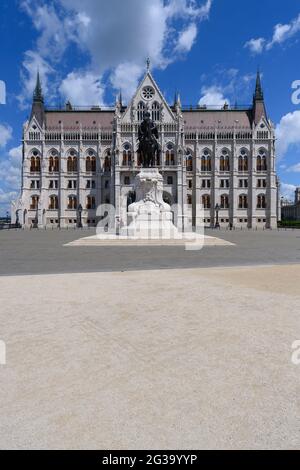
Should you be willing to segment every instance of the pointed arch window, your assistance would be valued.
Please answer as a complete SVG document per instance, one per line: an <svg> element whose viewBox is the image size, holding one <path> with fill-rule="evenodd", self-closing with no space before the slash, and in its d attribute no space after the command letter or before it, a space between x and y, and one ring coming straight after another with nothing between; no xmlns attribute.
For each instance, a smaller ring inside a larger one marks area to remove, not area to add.
<svg viewBox="0 0 300 470"><path fill-rule="evenodd" d="M93 196L89 195L88 197L87 195L86 202L86 209L90 210L95 209L96 205L95 198L95 196Z"/></svg>
<svg viewBox="0 0 300 470"><path fill-rule="evenodd" d="M230 161L229 154L227 149L224 149L220 158L220 171L223 172L229 172L230 170Z"/></svg>
<svg viewBox="0 0 300 470"><path fill-rule="evenodd" d="M39 197L38 195L33 195L32 197L31 195L30 206L30 210L36 210L38 209Z"/></svg>
<svg viewBox="0 0 300 470"><path fill-rule="evenodd" d="M154 102L152 105L152 120L157 122L160 121L160 106L158 102Z"/></svg>
<svg viewBox="0 0 300 470"><path fill-rule="evenodd" d="M227 195L221 195L221 199L220 200L221 204L220 205L221 209L229 209L229 196Z"/></svg>
<svg viewBox="0 0 300 470"><path fill-rule="evenodd" d="M74 195L70 195L69 197L68 195L68 200L67 209L70 210L76 210L77 208L77 197Z"/></svg>
<svg viewBox="0 0 300 470"><path fill-rule="evenodd" d="M186 170L189 171L193 171L193 155L192 150L188 148L187 150L186 148Z"/></svg>
<svg viewBox="0 0 300 470"><path fill-rule="evenodd" d="M257 209L266 209L267 207L266 200L266 196L263 194L261 194L257 196Z"/></svg>
<svg viewBox="0 0 300 470"><path fill-rule="evenodd" d="M211 207L211 199L209 194L206 194L202 196L202 205L204 209L210 209Z"/></svg>
<svg viewBox="0 0 300 470"><path fill-rule="evenodd" d="M36 173L41 171L41 164L40 157L38 156L32 156L30 160L30 172L32 172Z"/></svg>
<svg viewBox="0 0 300 470"><path fill-rule="evenodd" d="M204 172L211 172L211 156L209 151L208 150L204 150L203 154L201 158L201 171Z"/></svg>
<svg viewBox="0 0 300 470"><path fill-rule="evenodd" d="M262 172L267 171L267 161L266 152L264 149L260 149L259 154L257 157L257 170L258 172Z"/></svg>
<svg viewBox="0 0 300 470"><path fill-rule="evenodd" d="M145 108L145 103L141 101L141 103L140 101L137 107L137 118L140 123L143 120L144 114L146 107Z"/></svg>
<svg viewBox="0 0 300 470"><path fill-rule="evenodd" d="M51 195L49 198L49 210L57 210L58 208L58 197L55 195Z"/></svg>
<svg viewBox="0 0 300 470"><path fill-rule="evenodd" d="M131 146L129 143L125 143L123 147L123 152L122 165L125 166L130 166L132 163L132 151Z"/></svg>
<svg viewBox="0 0 300 470"><path fill-rule="evenodd" d="M110 150L107 150L104 155L104 171L106 172L110 172L111 170L111 155Z"/></svg>
<svg viewBox="0 0 300 470"><path fill-rule="evenodd" d="M238 171L241 172L248 172L248 155L246 151L247 150L242 149L238 161Z"/></svg>
<svg viewBox="0 0 300 470"><path fill-rule="evenodd" d="M73 172L71 173L77 172L77 157L75 156L69 156L67 160L67 172Z"/></svg>
<svg viewBox="0 0 300 470"><path fill-rule="evenodd" d="M239 209L247 209L248 207L248 199L247 195L245 195L243 194L239 196L238 205Z"/></svg>
<svg viewBox="0 0 300 470"><path fill-rule="evenodd" d="M173 143L169 142L166 147L165 164L167 166L171 166L175 165L175 154L174 147Z"/></svg>

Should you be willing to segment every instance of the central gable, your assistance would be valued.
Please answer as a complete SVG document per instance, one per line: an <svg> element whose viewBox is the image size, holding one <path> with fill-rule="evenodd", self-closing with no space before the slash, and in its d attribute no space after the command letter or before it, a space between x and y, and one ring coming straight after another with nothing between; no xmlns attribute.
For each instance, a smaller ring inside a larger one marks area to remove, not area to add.
<svg viewBox="0 0 300 470"><path fill-rule="evenodd" d="M125 123L132 122L134 115L136 120L140 120L137 116L142 114L143 107L151 112L151 111L156 110L160 112L160 120L167 123L172 123L175 121L175 117L150 72L148 71L144 77L130 103L121 119Z"/></svg>

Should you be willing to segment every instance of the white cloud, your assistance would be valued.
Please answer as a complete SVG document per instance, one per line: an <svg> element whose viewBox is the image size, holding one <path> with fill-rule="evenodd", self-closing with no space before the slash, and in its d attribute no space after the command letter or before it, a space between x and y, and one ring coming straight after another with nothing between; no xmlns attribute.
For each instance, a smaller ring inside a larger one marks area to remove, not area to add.
<svg viewBox="0 0 300 470"><path fill-rule="evenodd" d="M9 126L5 126L7 125L0 124L0 147L5 147L7 143L12 137L12 128Z"/></svg>
<svg viewBox="0 0 300 470"><path fill-rule="evenodd" d="M9 150L8 154L11 160L14 165L21 165L22 159L22 145L15 147Z"/></svg>
<svg viewBox="0 0 300 470"><path fill-rule="evenodd" d="M281 183L280 191L283 198L289 200L294 201L295 197L295 193L296 187L295 185L285 183Z"/></svg>
<svg viewBox="0 0 300 470"><path fill-rule="evenodd" d="M115 69L111 75L111 83L114 89L122 91L122 95L126 103L133 96L136 90L138 83L140 77L143 72L144 68L134 63L127 63L129 62L121 64Z"/></svg>
<svg viewBox="0 0 300 470"><path fill-rule="evenodd" d="M44 94L48 95L48 100L50 99L54 92L52 88L54 86L52 81L52 87L49 84L49 75L54 73L54 69L36 52L29 50L25 52L24 60L22 64L23 66L21 73L22 91L18 98L21 108L24 109L27 107L27 100L31 100L34 89L36 83L37 71L39 71L43 87Z"/></svg>
<svg viewBox="0 0 300 470"><path fill-rule="evenodd" d="M280 23L274 26L272 39L268 41L267 39L263 38L252 39L245 43L245 47L248 47L253 54L259 54L266 50L272 49L274 45L278 44L282 44L297 34L300 30L300 14L288 24L282 24Z"/></svg>
<svg viewBox="0 0 300 470"><path fill-rule="evenodd" d="M267 49L271 49L275 44L280 44L284 42L288 39L292 37L300 31L300 15L299 13L298 17L291 21L291 23L287 24L277 24L274 28L273 36L271 41L266 45Z"/></svg>
<svg viewBox="0 0 300 470"><path fill-rule="evenodd" d="M66 100L70 100L74 105L82 106L87 105L103 105L103 96L104 90L99 77L90 72L71 72L62 82L60 86L60 91Z"/></svg>
<svg viewBox="0 0 300 470"><path fill-rule="evenodd" d="M286 171L290 172L299 173L300 173L300 163L297 163L297 164L290 166Z"/></svg>
<svg viewBox="0 0 300 470"><path fill-rule="evenodd" d="M197 27L195 23L191 23L186 29L180 32L179 36L175 50L181 53L186 53L190 51L196 39L197 35Z"/></svg>
<svg viewBox="0 0 300 470"><path fill-rule="evenodd" d="M250 51L254 54L259 54L263 52L266 41L264 38L259 38L255 39L252 39L247 42L246 43L244 47L249 48Z"/></svg>
<svg viewBox="0 0 300 470"><path fill-rule="evenodd" d="M229 99L224 96L222 88L217 86L212 86L208 87L203 87L201 91L202 95L203 94L199 101L199 105L203 106L203 105L216 107L220 107L220 108L224 106L225 102L228 104L230 103Z"/></svg>
<svg viewBox="0 0 300 470"><path fill-rule="evenodd" d="M286 153L291 145L300 145L300 111L294 111L296 112L289 113L282 117L279 123L276 128L277 146L277 156L282 159Z"/></svg>
<svg viewBox="0 0 300 470"><path fill-rule="evenodd" d="M23 0L23 7L32 19L34 25L39 34L36 53L49 64L54 65L62 56L69 44L76 43L79 49L87 54L90 59L90 66L86 68L86 74L108 77L108 83L118 88L122 85L121 81L124 77L128 84L129 88L133 89L133 84L137 82L145 67L145 60L149 55L152 68L163 68L189 51L196 37L197 23L207 18L211 8L212 0L151 0L144 1L138 0L56 0L57 9L50 5L41 4L41 0ZM85 90L81 87L80 104L86 96ZM123 76L126 70L133 72L133 77L128 77ZM60 88L65 91L65 79ZM177 32L180 19L181 32ZM47 69L45 76L52 72ZM27 83L25 89L31 88ZM182 29L182 21L186 27ZM74 75L80 74L73 70ZM80 97L76 94L77 102Z"/></svg>

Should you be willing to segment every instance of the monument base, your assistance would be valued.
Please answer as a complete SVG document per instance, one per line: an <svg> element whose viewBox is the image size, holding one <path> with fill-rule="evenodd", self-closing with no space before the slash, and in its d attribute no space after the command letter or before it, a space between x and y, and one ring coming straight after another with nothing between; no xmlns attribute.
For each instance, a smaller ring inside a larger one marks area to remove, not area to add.
<svg viewBox="0 0 300 470"><path fill-rule="evenodd" d="M135 179L136 202L130 205L128 209L128 220L126 226L121 229L120 235L141 239L171 239L182 238L182 234L179 233L177 228L173 223L173 216L170 205L163 201L163 177L156 168L144 168L138 174Z"/></svg>

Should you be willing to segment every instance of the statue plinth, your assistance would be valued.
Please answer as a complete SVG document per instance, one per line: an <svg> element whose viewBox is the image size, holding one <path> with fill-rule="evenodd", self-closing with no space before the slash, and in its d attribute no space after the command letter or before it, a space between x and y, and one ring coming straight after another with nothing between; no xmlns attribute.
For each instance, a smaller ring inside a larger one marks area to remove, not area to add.
<svg viewBox="0 0 300 470"><path fill-rule="evenodd" d="M170 206L163 201L163 177L156 168L144 168L138 174L135 179L136 202L130 205L128 209L128 226L123 230L123 234L136 238L149 239L166 238L168 239L176 237L178 231L172 221L173 217Z"/></svg>

